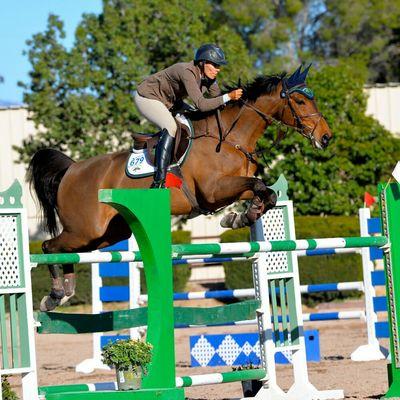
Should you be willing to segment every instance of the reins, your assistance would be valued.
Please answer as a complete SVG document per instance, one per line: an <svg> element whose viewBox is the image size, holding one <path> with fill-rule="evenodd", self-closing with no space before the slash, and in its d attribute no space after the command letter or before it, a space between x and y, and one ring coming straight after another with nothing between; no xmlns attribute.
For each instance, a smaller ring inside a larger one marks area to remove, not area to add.
<svg viewBox="0 0 400 400"><path fill-rule="evenodd" d="M216 147L216 152L220 152L221 146L223 142L227 143L244 154L249 161L256 164L257 162L255 158L277 146L286 135L288 130L284 131L280 129L277 136L270 147L263 149L250 152L246 151L241 145L233 143L227 140L228 135L231 133L241 117L246 108L248 108L252 110L267 123L273 123L279 126L283 126L287 128L291 128L297 131L303 136L310 140L314 147L316 141L314 135L315 130L319 123L322 117L322 113L318 112L304 115L298 115L295 110L292 104L292 99L290 95L293 89L289 90L283 80L282 83L282 88L281 97L285 98L287 101L281 112L281 120L287 107L289 108L293 118L296 123L296 126L292 126L284 123L282 121L267 114L258 108L253 104L245 100L239 100L241 105L239 110L228 129L225 129L223 121L221 116L220 109L217 110L216 117L218 129L218 138L208 134L208 133L194 137L194 139L202 137L210 137L219 141ZM308 128L303 122L304 119L314 117L319 116L312 129Z"/></svg>

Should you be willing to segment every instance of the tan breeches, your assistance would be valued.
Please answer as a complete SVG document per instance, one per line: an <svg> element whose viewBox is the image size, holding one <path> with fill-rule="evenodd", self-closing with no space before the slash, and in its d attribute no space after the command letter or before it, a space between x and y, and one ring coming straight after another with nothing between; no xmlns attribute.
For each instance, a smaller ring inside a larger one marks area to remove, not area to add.
<svg viewBox="0 0 400 400"><path fill-rule="evenodd" d="M140 113L150 122L156 125L161 129L167 129L170 136L175 137L177 129L177 126L174 118L171 113L164 104L160 101L154 99L150 99L140 96L136 91L134 95L134 100L137 108Z"/></svg>

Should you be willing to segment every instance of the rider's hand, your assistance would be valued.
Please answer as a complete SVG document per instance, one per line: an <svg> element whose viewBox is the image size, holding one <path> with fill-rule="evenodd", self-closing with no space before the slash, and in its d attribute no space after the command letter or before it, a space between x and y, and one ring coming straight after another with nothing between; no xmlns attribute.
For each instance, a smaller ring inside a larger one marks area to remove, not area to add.
<svg viewBox="0 0 400 400"><path fill-rule="evenodd" d="M242 97L243 91L243 90L239 88L232 91L228 94L230 99L233 100L238 100Z"/></svg>

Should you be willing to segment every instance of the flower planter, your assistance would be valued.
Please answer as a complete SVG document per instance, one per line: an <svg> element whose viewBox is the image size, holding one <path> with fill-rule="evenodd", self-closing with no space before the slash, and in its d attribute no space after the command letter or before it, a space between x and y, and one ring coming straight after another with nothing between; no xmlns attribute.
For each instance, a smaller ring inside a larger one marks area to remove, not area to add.
<svg viewBox="0 0 400 400"><path fill-rule="evenodd" d="M151 360L152 345L143 341L132 339L127 339L125 340L117 340L114 342L111 341L103 347L102 354L103 363L111 367L115 367L117 378L117 386L119 391L139 390L141 386L142 376L147 374L147 367Z"/></svg>
<svg viewBox="0 0 400 400"><path fill-rule="evenodd" d="M142 378L142 370L138 370L134 371L131 367L129 370L121 370L117 368L116 370L118 391L135 390L140 389Z"/></svg>

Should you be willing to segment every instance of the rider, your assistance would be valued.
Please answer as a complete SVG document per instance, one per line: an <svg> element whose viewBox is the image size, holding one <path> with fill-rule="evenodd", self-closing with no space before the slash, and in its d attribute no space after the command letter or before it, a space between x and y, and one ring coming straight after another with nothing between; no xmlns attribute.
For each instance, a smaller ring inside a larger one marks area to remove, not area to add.
<svg viewBox="0 0 400 400"><path fill-rule="evenodd" d="M171 160L171 155L177 128L176 122L170 110L176 103L180 103L184 98L189 97L200 111L210 111L217 108L230 100L238 100L242 95L242 89L237 89L223 95L216 81L216 77L220 70L221 65L227 64L224 53L219 47L213 44L206 44L197 49L193 62L177 63L150 76L140 83L134 97L135 103L139 112L147 119L161 129L160 139L156 148L156 172L151 188L164 188L167 169Z"/></svg>

